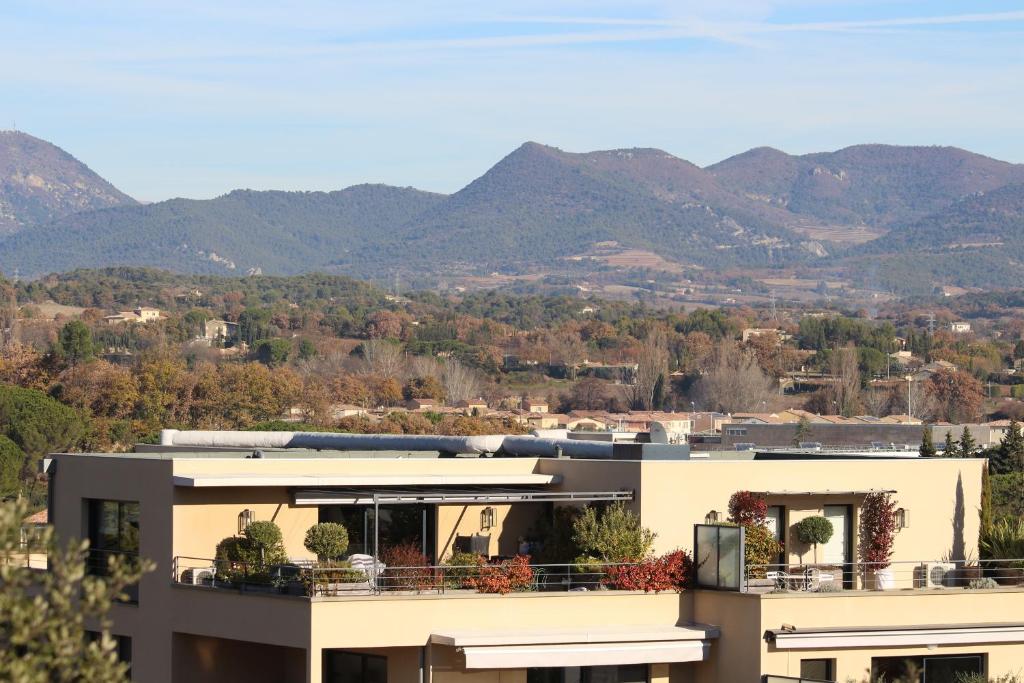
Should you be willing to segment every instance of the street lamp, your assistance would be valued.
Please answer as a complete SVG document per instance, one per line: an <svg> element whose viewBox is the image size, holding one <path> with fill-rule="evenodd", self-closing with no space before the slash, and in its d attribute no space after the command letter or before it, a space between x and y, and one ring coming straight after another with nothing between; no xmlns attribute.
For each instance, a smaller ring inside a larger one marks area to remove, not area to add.
<svg viewBox="0 0 1024 683"><path fill-rule="evenodd" d="M912 418L912 376L907 374L905 378L908 383L908 417Z"/></svg>

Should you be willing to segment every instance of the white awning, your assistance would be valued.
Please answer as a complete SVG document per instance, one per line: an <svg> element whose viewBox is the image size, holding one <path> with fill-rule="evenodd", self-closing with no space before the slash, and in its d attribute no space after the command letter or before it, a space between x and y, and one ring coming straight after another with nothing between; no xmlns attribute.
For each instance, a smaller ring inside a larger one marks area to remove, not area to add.
<svg viewBox="0 0 1024 683"><path fill-rule="evenodd" d="M765 639L780 650L806 650L875 647L897 647L943 645L969 645L991 643L1024 643L1024 623L1008 624L983 624L952 626L940 626L884 627L855 629L843 628L772 629L765 632Z"/></svg>
<svg viewBox="0 0 1024 683"><path fill-rule="evenodd" d="M517 632L480 632L436 633L431 636L431 643L453 647L464 657L465 669L484 669L616 665L703 661L708 657L711 639L718 637L718 629L708 626L697 625L688 627L672 626L625 626L570 630L540 630Z"/></svg>
<svg viewBox="0 0 1024 683"><path fill-rule="evenodd" d="M495 504L529 502L582 502L605 501L632 501L634 496L632 491L552 491L539 488L508 488L489 486L470 487L426 487L402 490L374 488L298 489L293 494L294 504L298 506L327 505L370 505L377 504L388 505L411 504Z"/></svg>
<svg viewBox="0 0 1024 683"><path fill-rule="evenodd" d="M412 474L392 475L316 475L256 473L198 473L183 475L174 475L173 480L175 486L186 487L396 487L419 486L519 486L523 485L542 486L556 483L561 479L556 475L539 474L451 475Z"/></svg>

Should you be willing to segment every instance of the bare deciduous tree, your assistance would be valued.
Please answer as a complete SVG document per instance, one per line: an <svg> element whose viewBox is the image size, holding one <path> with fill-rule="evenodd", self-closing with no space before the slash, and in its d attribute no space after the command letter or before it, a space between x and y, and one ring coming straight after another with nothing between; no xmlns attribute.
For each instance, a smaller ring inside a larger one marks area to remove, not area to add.
<svg viewBox="0 0 1024 683"><path fill-rule="evenodd" d="M449 359L445 365L442 374L442 383L445 389L446 396L449 403L476 398L480 395L481 382L478 373L472 368L454 359Z"/></svg>
<svg viewBox="0 0 1024 683"><path fill-rule="evenodd" d="M723 340L714 351L714 361L711 367L697 382L696 393L702 406L710 409L728 413L751 411L763 408L769 409L773 406L775 398L771 380L761 370L754 355L743 351L730 340Z"/></svg>
<svg viewBox="0 0 1024 683"><path fill-rule="evenodd" d="M860 397L861 391L857 349L851 345L844 348L838 348L834 349L830 359L830 373L834 382L829 386L835 413L848 417L856 415L860 408Z"/></svg>
<svg viewBox="0 0 1024 683"><path fill-rule="evenodd" d="M363 342L362 349L365 373L376 375L384 379L397 379L402 376L405 366L405 357L400 346L391 342L379 339L373 339Z"/></svg>
<svg viewBox="0 0 1024 683"><path fill-rule="evenodd" d="M631 383L626 385L624 389L625 397L631 408L639 410L649 410L662 407L655 405L655 393L660 377L663 385L668 371L669 352L667 338L664 331L659 328L650 331L640 346L637 357L637 366Z"/></svg>

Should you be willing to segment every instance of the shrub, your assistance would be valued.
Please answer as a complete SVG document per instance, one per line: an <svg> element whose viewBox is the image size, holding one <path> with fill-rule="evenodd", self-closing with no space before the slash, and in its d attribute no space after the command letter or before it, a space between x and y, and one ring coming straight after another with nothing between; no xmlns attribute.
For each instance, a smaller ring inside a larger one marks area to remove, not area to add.
<svg viewBox="0 0 1024 683"><path fill-rule="evenodd" d="M364 571L351 568L349 561L337 562L326 561L319 564L314 570L303 572L302 577L308 595L328 594L334 591L336 584L344 584L361 583L367 581L367 576Z"/></svg>
<svg viewBox="0 0 1024 683"><path fill-rule="evenodd" d="M878 492L866 495L860 511L860 539L859 550L862 561L869 564L872 569L876 570L888 567L892 555L896 529L895 515L896 505L889 494Z"/></svg>
<svg viewBox="0 0 1024 683"><path fill-rule="evenodd" d="M842 583L834 581L819 584L816 592L823 593L831 593L842 592L844 589Z"/></svg>
<svg viewBox="0 0 1024 683"><path fill-rule="evenodd" d="M685 551L677 550L656 558L651 558L639 563L608 566L607 575L602 583L616 589L650 592L674 591L681 592L690 586L693 569L693 563L690 557Z"/></svg>
<svg viewBox="0 0 1024 683"><path fill-rule="evenodd" d="M479 577L475 581L479 593L491 593L506 594L510 592L529 590L532 584L533 576L533 571L529 564L529 556L518 555L511 559L503 561L498 565L486 565L481 567Z"/></svg>
<svg viewBox="0 0 1024 683"><path fill-rule="evenodd" d="M434 586L434 578L429 559L422 553L418 545L409 544L386 547L381 551L381 560L386 566L382 574L382 583L384 588L389 589L424 590Z"/></svg>
<svg viewBox="0 0 1024 683"><path fill-rule="evenodd" d="M731 496L728 504L729 520L736 524L745 525L763 525L767 518L767 504L763 496L747 491L738 491Z"/></svg>
<svg viewBox="0 0 1024 683"><path fill-rule="evenodd" d="M832 538L834 531L832 523L826 518L822 516L812 516L803 519L794 525L794 530L799 541L804 544L816 546L820 544L825 544Z"/></svg>
<svg viewBox="0 0 1024 683"><path fill-rule="evenodd" d="M765 565L777 564L779 555L782 551L782 547L768 528L762 525L746 525L745 530L745 555L744 559L745 565L749 568L748 575L752 578L763 578L763 574L766 570Z"/></svg>
<svg viewBox="0 0 1024 683"><path fill-rule="evenodd" d="M262 564L266 565L283 563L287 561L287 554L284 548L283 535L280 529L273 521L254 521L247 526L243 533L246 539L252 544L260 559Z"/></svg>
<svg viewBox="0 0 1024 683"><path fill-rule="evenodd" d="M342 524L328 522L315 524L307 530L304 540L304 547L310 552L315 554L320 561L337 559L345 553L349 544L347 530Z"/></svg>
<svg viewBox="0 0 1024 683"><path fill-rule="evenodd" d="M983 589L991 589L998 588L999 584L993 579L989 577L985 577L983 578L974 579L969 582L967 587L974 590Z"/></svg>
<svg viewBox="0 0 1024 683"><path fill-rule="evenodd" d="M459 551L455 551L446 562L444 572L445 586L455 588L477 588L476 582L480 575L481 569L487 562L481 554Z"/></svg>
<svg viewBox="0 0 1024 683"><path fill-rule="evenodd" d="M1019 518L1015 520L1007 519L998 520L987 530L982 532L982 536L980 540L980 550L986 558L997 560L1015 560L1024 559L1024 518ZM1022 563L1014 563L1015 567Z"/></svg>
<svg viewBox="0 0 1024 683"><path fill-rule="evenodd" d="M648 557L656 535L641 525L639 517L621 502L617 502L605 508L601 514L593 507L587 506L579 517L573 521L573 540L585 554L611 562L635 562Z"/></svg>

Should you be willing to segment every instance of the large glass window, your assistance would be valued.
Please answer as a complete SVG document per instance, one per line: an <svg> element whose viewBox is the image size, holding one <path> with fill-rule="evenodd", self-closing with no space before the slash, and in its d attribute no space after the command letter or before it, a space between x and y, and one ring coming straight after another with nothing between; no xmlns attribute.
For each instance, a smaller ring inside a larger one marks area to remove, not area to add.
<svg viewBox="0 0 1024 683"><path fill-rule="evenodd" d="M647 683L648 677L648 668L646 664L634 665L583 667L568 667L534 668L527 669L527 683Z"/></svg>
<svg viewBox="0 0 1024 683"><path fill-rule="evenodd" d="M106 574L109 558L113 556L121 556L130 561L137 560L140 546L139 502L99 500L87 500L87 518L90 547L88 562L88 570L90 574L101 576ZM138 602L138 585L133 585L126 590L132 602Z"/></svg>
<svg viewBox="0 0 1024 683"><path fill-rule="evenodd" d="M872 683L958 683L962 675L984 674L984 655L976 654L974 655L959 655L912 657L881 657L872 659Z"/></svg>
<svg viewBox="0 0 1024 683"><path fill-rule="evenodd" d="M423 554L430 558L434 556L433 519L433 507L424 505L409 505L380 506L379 546L381 549L399 545L413 545L419 548ZM374 538L374 507L361 506L322 506L319 512L319 521L342 523L348 531L349 541L348 553L373 555Z"/></svg>
<svg viewBox="0 0 1024 683"><path fill-rule="evenodd" d="M329 650L324 652L325 661L323 679L324 683L387 683L387 657L370 655L344 651Z"/></svg>
<svg viewBox="0 0 1024 683"><path fill-rule="evenodd" d="M800 678L818 681L834 681L835 659L802 659L800 669Z"/></svg>

